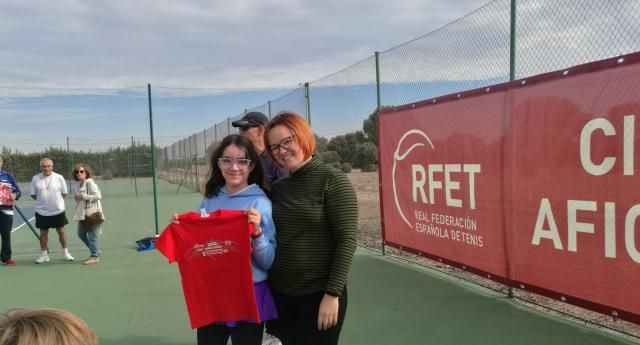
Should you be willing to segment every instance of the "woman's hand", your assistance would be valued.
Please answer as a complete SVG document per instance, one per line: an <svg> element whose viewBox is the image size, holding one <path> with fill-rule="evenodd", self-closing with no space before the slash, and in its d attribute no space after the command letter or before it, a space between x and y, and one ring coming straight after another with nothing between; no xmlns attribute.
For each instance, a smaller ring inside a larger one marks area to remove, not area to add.
<svg viewBox="0 0 640 345"><path fill-rule="evenodd" d="M248 218L248 222L253 224L254 226L254 230L252 234L257 235L260 231L260 225L261 217L260 213L257 209L253 208L248 208L245 212Z"/></svg>
<svg viewBox="0 0 640 345"><path fill-rule="evenodd" d="M77 192L74 197L76 202L79 202L83 200L83 193L81 192Z"/></svg>
<svg viewBox="0 0 640 345"><path fill-rule="evenodd" d="M174 213L172 217L171 217L169 221L171 225L172 224L179 224L178 216L179 215Z"/></svg>
<svg viewBox="0 0 640 345"><path fill-rule="evenodd" d="M318 327L318 330L327 330L337 324L338 320L339 298L337 297L326 294L325 293L320 304L317 323Z"/></svg>

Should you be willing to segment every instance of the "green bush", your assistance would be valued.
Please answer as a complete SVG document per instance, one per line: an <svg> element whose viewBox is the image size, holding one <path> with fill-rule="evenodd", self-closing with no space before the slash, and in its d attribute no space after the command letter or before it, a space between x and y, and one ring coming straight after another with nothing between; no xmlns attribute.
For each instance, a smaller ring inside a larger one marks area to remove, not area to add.
<svg viewBox="0 0 640 345"><path fill-rule="evenodd" d="M325 151L317 154L319 160L324 163L328 164L340 161L340 157L337 151Z"/></svg>
<svg viewBox="0 0 640 345"><path fill-rule="evenodd" d="M377 163L378 154L376 146L370 142L366 142L357 145L353 159L353 168L359 168L363 170L369 166Z"/></svg>

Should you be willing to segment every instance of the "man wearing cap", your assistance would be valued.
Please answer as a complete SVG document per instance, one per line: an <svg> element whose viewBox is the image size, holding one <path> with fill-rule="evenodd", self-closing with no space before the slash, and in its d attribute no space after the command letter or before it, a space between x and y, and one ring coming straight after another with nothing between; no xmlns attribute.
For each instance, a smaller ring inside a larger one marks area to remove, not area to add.
<svg viewBox="0 0 640 345"><path fill-rule="evenodd" d="M232 126L239 128L239 134L251 140L257 152L259 153L264 172L265 183L265 187L269 189L274 181L280 178L289 175L287 171L279 168L271 159L265 147L264 142L265 126L269 120L262 112L249 112L240 119L232 122Z"/></svg>

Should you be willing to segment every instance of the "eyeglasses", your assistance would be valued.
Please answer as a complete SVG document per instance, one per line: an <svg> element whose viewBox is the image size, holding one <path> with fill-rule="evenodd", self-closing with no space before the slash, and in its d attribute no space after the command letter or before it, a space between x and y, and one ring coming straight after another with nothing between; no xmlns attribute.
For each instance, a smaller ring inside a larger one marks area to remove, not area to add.
<svg viewBox="0 0 640 345"><path fill-rule="evenodd" d="M218 157L218 162L221 167L226 169L230 169L235 163L238 168L244 169L248 168L251 162L251 159L242 158L234 159L227 157L220 157L219 159Z"/></svg>
<svg viewBox="0 0 640 345"><path fill-rule="evenodd" d="M41 168L48 168L52 167L52 165L41 165Z"/></svg>
<svg viewBox="0 0 640 345"><path fill-rule="evenodd" d="M74 171L74 174L85 173L85 170L76 170L78 171Z"/></svg>
<svg viewBox="0 0 640 345"><path fill-rule="evenodd" d="M295 135L292 135L284 139L278 144L269 146L269 150L273 156L279 153L281 149L285 149L289 150L291 148Z"/></svg>

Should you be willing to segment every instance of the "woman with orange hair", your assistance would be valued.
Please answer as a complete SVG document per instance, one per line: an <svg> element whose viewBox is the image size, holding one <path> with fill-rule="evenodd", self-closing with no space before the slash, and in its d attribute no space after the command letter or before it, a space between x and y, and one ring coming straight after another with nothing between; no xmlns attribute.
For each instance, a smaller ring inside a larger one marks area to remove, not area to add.
<svg viewBox="0 0 640 345"><path fill-rule="evenodd" d="M275 162L281 167L289 170L290 176L275 181L272 187L273 218L277 229L276 238L278 245L274 262L270 270L269 281L273 290L279 317L270 327L285 345L302 344L308 345L323 344L337 344L347 308L347 280L356 246L357 222L357 199L353 187L344 173L324 164L313 156L316 146L315 138L310 127L300 115L286 111L273 118L266 126L265 144Z"/></svg>

